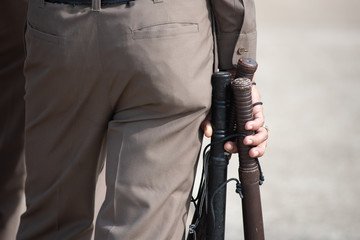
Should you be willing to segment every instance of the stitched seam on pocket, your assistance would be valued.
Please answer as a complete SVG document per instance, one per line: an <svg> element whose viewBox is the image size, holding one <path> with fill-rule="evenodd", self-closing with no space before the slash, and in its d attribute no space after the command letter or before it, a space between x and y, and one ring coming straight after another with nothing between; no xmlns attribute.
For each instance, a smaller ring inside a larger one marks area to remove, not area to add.
<svg viewBox="0 0 360 240"><path fill-rule="evenodd" d="M193 33L199 32L199 25L196 23L165 23L167 24L162 24L150 26L148 27L144 27L140 29L132 30L132 35L133 39L159 38L166 37L173 37L184 34ZM158 28L162 26L165 28Z"/></svg>
<svg viewBox="0 0 360 240"><path fill-rule="evenodd" d="M48 42L52 43L57 44L59 45L62 39L61 38L61 37L54 35L49 33L43 32L42 31L38 29L29 22L26 24L28 25L27 29L32 37L34 37L45 41Z"/></svg>

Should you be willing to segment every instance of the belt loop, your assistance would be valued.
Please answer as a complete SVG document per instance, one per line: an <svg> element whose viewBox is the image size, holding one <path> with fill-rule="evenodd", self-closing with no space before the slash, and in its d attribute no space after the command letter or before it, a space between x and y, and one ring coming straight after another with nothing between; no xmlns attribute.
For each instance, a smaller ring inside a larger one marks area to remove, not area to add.
<svg viewBox="0 0 360 240"><path fill-rule="evenodd" d="M95 11L100 11L101 7L101 0L92 0L92 9L90 10Z"/></svg>
<svg viewBox="0 0 360 240"><path fill-rule="evenodd" d="M36 0L37 4L39 8L44 8L45 2L44 4L44 0Z"/></svg>

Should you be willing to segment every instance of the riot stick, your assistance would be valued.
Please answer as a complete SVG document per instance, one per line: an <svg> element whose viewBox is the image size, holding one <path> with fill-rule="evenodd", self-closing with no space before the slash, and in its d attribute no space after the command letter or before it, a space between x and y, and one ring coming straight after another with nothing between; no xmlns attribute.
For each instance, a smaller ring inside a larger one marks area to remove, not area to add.
<svg viewBox="0 0 360 240"><path fill-rule="evenodd" d="M250 80L252 80L256 71L258 66L257 62L253 59L249 58L240 58L238 61L236 70L235 79L238 78L247 78Z"/></svg>
<svg viewBox="0 0 360 240"><path fill-rule="evenodd" d="M225 233L226 190L226 186L221 186L227 179L228 154L224 149L225 138L229 133L228 125L230 109L231 79L231 74L227 72L217 72L212 75L211 83L213 88L212 93L212 120L213 134L211 138L211 146L210 153L204 154L203 158L204 164L203 169L204 182L200 181L200 186L198 196L198 206L193 219L188 240L206 240L223 240ZM211 207L210 200L212 198Z"/></svg>
<svg viewBox="0 0 360 240"><path fill-rule="evenodd" d="M257 69L258 65L256 61L250 58L240 58L238 61L235 74L234 79L239 78L248 78L248 79L252 80ZM236 118L235 114L236 114L235 106L235 102L233 98L233 95L231 93L231 105L229 125L230 133L232 134L236 132Z"/></svg>
<svg viewBox="0 0 360 240"><path fill-rule="evenodd" d="M226 184L222 188L221 186L227 179L228 155L224 149L224 138L229 135L228 128L231 87L231 74L224 72L218 72L213 74L212 81L213 90L212 95L212 114L213 134L211 138L211 142L214 143L211 147L210 153L210 157L208 165L208 209L206 229L207 240L223 240L225 235L225 223L226 201Z"/></svg>
<svg viewBox="0 0 360 240"><path fill-rule="evenodd" d="M236 132L242 136L237 137L236 142L238 150L239 162L239 176L243 195L242 202L243 216L244 234L245 240L264 240L264 232L259 185L260 179L260 172L258 159L249 157L249 151L252 146L247 146L243 143L245 136L254 134L254 131L245 130L245 123L248 121L253 120L252 108L251 81L246 78L237 78L232 83L234 104L236 109Z"/></svg>

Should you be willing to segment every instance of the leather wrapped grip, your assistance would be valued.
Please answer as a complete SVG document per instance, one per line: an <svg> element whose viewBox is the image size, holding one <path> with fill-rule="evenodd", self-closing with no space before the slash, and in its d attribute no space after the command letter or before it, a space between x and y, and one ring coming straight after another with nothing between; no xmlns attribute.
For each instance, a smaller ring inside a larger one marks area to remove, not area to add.
<svg viewBox="0 0 360 240"><path fill-rule="evenodd" d="M239 177L241 182L243 197L242 202L243 214L244 234L245 240L264 240L264 234L259 183L260 173L257 160L250 157L249 152L252 146L248 146L243 143L245 137L255 133L252 131L246 130L245 127L246 122L253 120L252 107L252 85L251 81L257 68L257 63L251 59L240 59L236 73L237 77L232 83L233 103L235 111L236 125L236 132L242 135L236 139L237 146L239 154Z"/></svg>
<svg viewBox="0 0 360 240"><path fill-rule="evenodd" d="M235 78L247 78L251 80L252 80L255 72L256 72L258 65L256 61L250 58L240 58L237 64L236 73Z"/></svg>

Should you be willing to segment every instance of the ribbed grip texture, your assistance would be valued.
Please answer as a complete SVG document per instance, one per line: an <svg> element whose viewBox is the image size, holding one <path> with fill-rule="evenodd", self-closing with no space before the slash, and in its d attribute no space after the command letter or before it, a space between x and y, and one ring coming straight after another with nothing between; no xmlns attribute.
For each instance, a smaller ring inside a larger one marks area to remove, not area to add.
<svg viewBox="0 0 360 240"><path fill-rule="evenodd" d="M235 109L236 117L236 132L244 135L245 136L254 134L254 132L249 130L245 130L245 126L246 122L253 120L252 108L251 81L246 78L236 78L232 83L233 97ZM237 140L238 151L239 151L240 168L257 168L256 162L251 158L250 158L248 153L251 147L243 144L244 137L238 137Z"/></svg>
<svg viewBox="0 0 360 240"><path fill-rule="evenodd" d="M235 79L240 78L246 78L250 80L252 80L257 69L258 65L256 61L250 58L240 58L238 61L236 70ZM231 96L231 105L230 109L229 126L230 134L231 134L235 133L237 128L236 125L236 114L233 96Z"/></svg>
<svg viewBox="0 0 360 240"><path fill-rule="evenodd" d="M264 234L259 184L260 173L257 161L249 156L249 151L251 147L244 144L243 141L246 136L254 134L254 132L245 129L246 122L253 120L253 116L252 112L253 108L252 103L252 85L251 80L257 68L256 61L248 59L247 61L240 60L238 65L237 74L243 77L237 78L232 82L232 104L234 105L236 122L236 132L242 136L236 138L236 142L238 150L239 162L239 176L241 183L243 196L242 203L243 214L244 234L245 240L264 240Z"/></svg>
<svg viewBox="0 0 360 240"><path fill-rule="evenodd" d="M237 64L236 73L235 78L247 78L251 80L253 79L254 74L257 69L258 65L256 61L250 58L240 58Z"/></svg>

